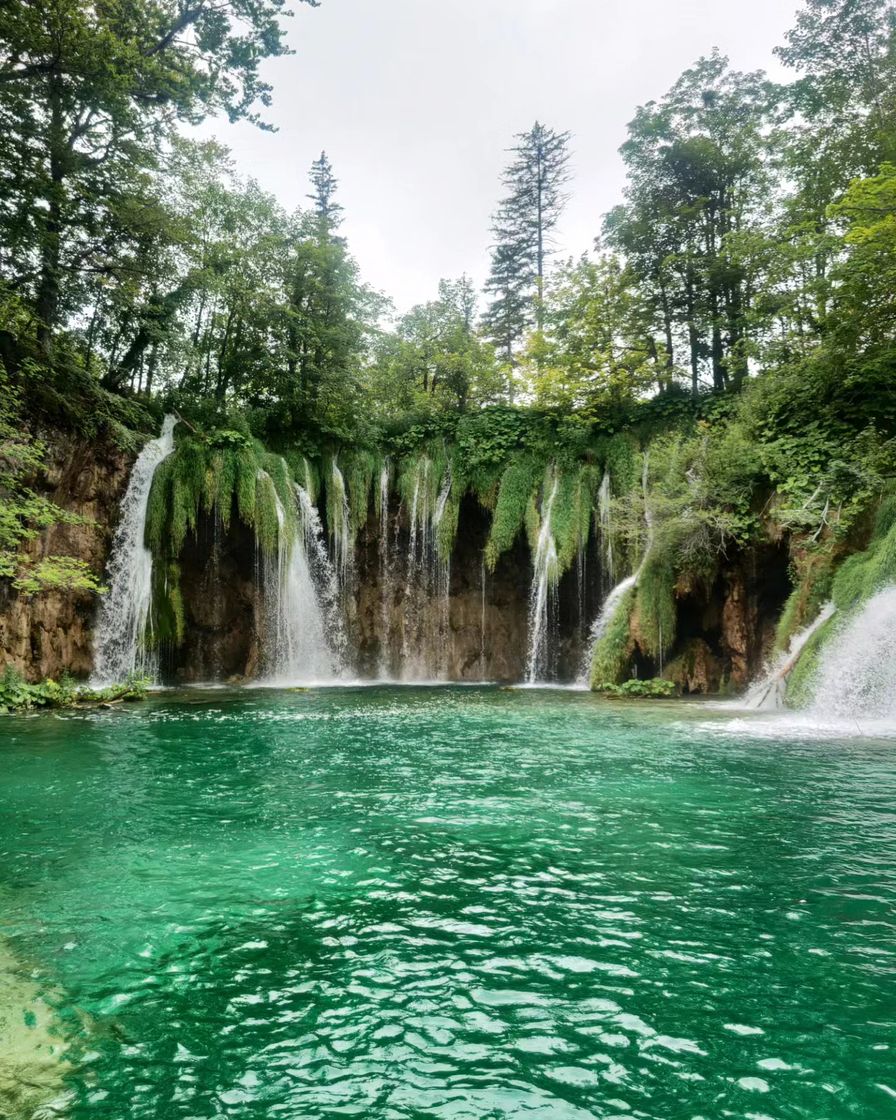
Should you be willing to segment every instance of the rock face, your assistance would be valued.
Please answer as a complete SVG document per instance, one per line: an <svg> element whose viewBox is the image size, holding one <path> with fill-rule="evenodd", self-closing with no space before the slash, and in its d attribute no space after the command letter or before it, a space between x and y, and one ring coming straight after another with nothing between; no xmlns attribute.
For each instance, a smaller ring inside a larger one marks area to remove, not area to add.
<svg viewBox="0 0 896 1120"><path fill-rule="evenodd" d="M53 554L72 556L85 562L97 576L103 574L133 457L110 444L88 443L65 433L40 433L48 449L42 475L34 481L33 488L64 509L88 520L86 524L53 526L29 544L29 552L35 559ZM97 597L85 592L52 591L30 596L0 587L0 665L12 666L29 680L58 676L66 670L79 678L88 675L92 667L92 636Z"/></svg>
<svg viewBox="0 0 896 1120"><path fill-rule="evenodd" d="M257 559L254 535L235 518L226 533L214 517L207 515L201 518L195 535L188 538L181 557L181 583L185 615L185 635L181 647L162 650L162 670L167 681L186 684L216 681L243 681L257 676L261 666L263 599L257 572Z"/></svg>
<svg viewBox="0 0 896 1120"><path fill-rule="evenodd" d="M396 507L388 519L387 547L383 548L382 526L373 513L359 534L344 601L349 673L363 678L517 682L525 679L532 563L523 533L490 573L481 562L491 517L471 496L461 503L456 543L449 565L440 568L434 552L414 554L406 512ZM635 619L632 671L641 677L667 676L684 692L704 694L743 687L760 670L774 624L789 590L786 545L779 543L732 558L710 587L680 581L676 591L679 629L675 649L658 665L638 647ZM263 667L265 603L263 569L253 535L234 516L227 532L213 516L204 516L184 547L179 566L186 630L181 646L162 648L162 677L169 683L251 680ZM112 447L96 446L67 436L49 436L47 468L35 487L66 509L90 520L90 524L54 527L33 543L34 556L56 553L79 557L100 576L104 569L133 458ZM57 591L32 597L0 591L0 659L32 679L68 672L85 677L91 671L95 596ZM607 589L594 540L579 565L562 577L550 615L557 679L575 680L588 646L588 630Z"/></svg>

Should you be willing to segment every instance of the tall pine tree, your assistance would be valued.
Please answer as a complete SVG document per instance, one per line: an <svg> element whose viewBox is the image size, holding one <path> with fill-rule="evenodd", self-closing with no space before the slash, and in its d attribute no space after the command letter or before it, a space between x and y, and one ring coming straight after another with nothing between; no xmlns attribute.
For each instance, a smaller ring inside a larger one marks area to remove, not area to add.
<svg viewBox="0 0 896 1120"><path fill-rule="evenodd" d="M546 262L553 249L552 236L568 199L563 189L569 178L569 132L558 133L536 121L530 131L516 135L517 144L511 149L513 158L502 178L508 192L498 208L492 227L494 238L491 271L485 290L494 296L483 318L487 331L501 352L512 362L514 349L527 329L534 324L541 331L544 320L543 302Z"/></svg>
<svg viewBox="0 0 896 1120"><path fill-rule="evenodd" d="M310 175L313 191L307 197L314 203L314 212L318 220L323 240L332 235L342 222L343 207L334 200L339 181L335 176L332 165L325 151L312 163Z"/></svg>

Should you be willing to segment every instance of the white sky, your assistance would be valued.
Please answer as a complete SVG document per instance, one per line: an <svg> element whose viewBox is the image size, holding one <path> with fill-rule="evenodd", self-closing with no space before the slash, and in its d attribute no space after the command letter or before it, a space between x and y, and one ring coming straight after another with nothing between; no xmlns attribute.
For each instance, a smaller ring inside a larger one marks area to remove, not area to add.
<svg viewBox="0 0 896 1120"><path fill-rule="evenodd" d="M392 297L400 311L434 296L439 278L469 273L480 286L488 271L490 217L501 194L499 179L513 134L527 129L537 119L554 128L573 131L572 197L558 235L558 249L565 255L587 251L599 229L601 216L619 200L624 176L617 150L637 105L662 96L684 69L716 45L739 68L782 73L771 52L794 22L797 0L324 0L316 10L297 3L288 38L297 54L266 63L264 74L273 85L274 103L266 118L280 130L269 134L248 126L216 122L211 131L232 150L240 174L253 176L289 209L305 200L309 164L326 148L340 182L339 198L346 211L343 230L366 280Z"/></svg>

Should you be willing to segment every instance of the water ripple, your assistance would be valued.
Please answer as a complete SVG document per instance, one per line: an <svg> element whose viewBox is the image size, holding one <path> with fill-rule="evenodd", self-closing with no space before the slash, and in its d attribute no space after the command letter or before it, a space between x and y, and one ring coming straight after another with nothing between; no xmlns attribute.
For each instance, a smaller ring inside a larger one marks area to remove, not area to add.
<svg viewBox="0 0 896 1120"><path fill-rule="evenodd" d="M70 1047L58 1077L70 1120L359 1116L395 1120L482 1118L879 1117L892 1107L896 992L896 759L874 742L779 737L772 748L689 706L619 707L576 693L349 689L341 692L216 694L153 699L142 711L12 723L0 817L0 901L4 917L4 970L53 1005ZM0 1025L14 988L0 982Z"/></svg>

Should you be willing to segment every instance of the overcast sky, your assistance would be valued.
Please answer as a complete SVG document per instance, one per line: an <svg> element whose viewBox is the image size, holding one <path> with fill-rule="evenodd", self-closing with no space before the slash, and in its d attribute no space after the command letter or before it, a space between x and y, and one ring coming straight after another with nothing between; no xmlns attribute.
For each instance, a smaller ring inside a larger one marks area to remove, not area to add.
<svg viewBox="0 0 896 1120"><path fill-rule="evenodd" d="M265 77L273 84L274 104L266 116L279 130L274 133L218 122L211 131L232 150L239 172L254 177L289 209L304 201L309 164L325 148L334 165L346 214L343 229L366 280L392 297L400 311L434 296L439 278L467 272L480 284L488 273L489 219L501 194L499 179L512 137L538 119L556 129L573 131L572 196L559 234L558 248L566 255L587 251L599 229L601 215L619 200L624 176L618 150L637 105L662 96L685 67L717 46L738 68L782 73L771 51L793 22L798 0L377 0L323 0L316 10L297 3L288 38L297 54L265 64Z"/></svg>

